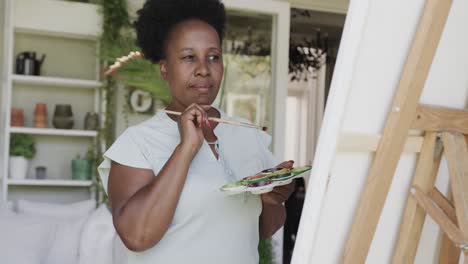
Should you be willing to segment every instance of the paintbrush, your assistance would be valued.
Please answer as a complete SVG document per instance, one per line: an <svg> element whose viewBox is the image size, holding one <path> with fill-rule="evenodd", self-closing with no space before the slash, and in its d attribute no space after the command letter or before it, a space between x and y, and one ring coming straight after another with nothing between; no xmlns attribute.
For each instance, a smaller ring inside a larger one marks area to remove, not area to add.
<svg viewBox="0 0 468 264"><path fill-rule="evenodd" d="M242 126L251 128L260 129L264 131L267 131L267 127L264 127L251 124L247 123L230 120L228 120L212 117L208 117L208 120L220 123L223 123L233 125ZM168 114L176 115L180 115L183 113L174 111L163 109L162 109L158 111L160 111L164 112Z"/></svg>

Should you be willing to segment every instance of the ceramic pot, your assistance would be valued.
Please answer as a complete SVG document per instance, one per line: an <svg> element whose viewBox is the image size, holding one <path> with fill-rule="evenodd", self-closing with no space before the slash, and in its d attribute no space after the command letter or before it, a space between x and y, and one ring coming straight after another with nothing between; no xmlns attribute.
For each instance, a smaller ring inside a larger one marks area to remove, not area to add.
<svg viewBox="0 0 468 264"><path fill-rule="evenodd" d="M28 165L28 161L25 157L21 156L11 156L9 162L9 172L10 178L15 179L25 179L27 174Z"/></svg>
<svg viewBox="0 0 468 264"><path fill-rule="evenodd" d="M72 110L71 105L67 104L57 104L55 107L53 121L53 126L58 129L69 129L73 128L74 122Z"/></svg>
<svg viewBox="0 0 468 264"><path fill-rule="evenodd" d="M84 128L86 130L97 130L99 126L99 117L97 113L93 112L88 112L85 117L85 121Z"/></svg>
<svg viewBox="0 0 468 264"><path fill-rule="evenodd" d="M24 125L24 113L22 108L12 108L11 111L11 126L14 127L23 127Z"/></svg>
<svg viewBox="0 0 468 264"><path fill-rule="evenodd" d="M46 167L42 166L38 166L37 168L36 166L36 179L46 179Z"/></svg>
<svg viewBox="0 0 468 264"><path fill-rule="evenodd" d="M46 104L42 103L37 103L35 108L34 115L34 127L39 128L46 128L47 126L47 108Z"/></svg>

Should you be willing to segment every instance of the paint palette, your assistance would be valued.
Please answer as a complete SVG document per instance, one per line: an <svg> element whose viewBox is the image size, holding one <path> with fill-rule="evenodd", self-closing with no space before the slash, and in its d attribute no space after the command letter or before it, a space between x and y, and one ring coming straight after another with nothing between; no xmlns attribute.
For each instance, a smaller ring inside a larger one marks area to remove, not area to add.
<svg viewBox="0 0 468 264"><path fill-rule="evenodd" d="M272 168L264 170L260 172L253 176L246 177L239 181L227 184L221 187L221 191L225 192L228 194L237 194L245 192L250 192L253 194L259 194L266 193L272 191L274 187L288 184L292 182L294 178L302 177L304 173L311 170L311 166L302 166L304 167L288 168L290 169L280 168Z"/></svg>

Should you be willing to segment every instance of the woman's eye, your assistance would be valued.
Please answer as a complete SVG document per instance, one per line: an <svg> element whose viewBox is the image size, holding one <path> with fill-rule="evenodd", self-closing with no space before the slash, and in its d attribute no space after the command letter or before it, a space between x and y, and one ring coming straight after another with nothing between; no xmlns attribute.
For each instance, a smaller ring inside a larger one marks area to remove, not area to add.
<svg viewBox="0 0 468 264"><path fill-rule="evenodd" d="M192 55L189 55L185 56L181 59L190 61L194 60L195 57Z"/></svg>
<svg viewBox="0 0 468 264"><path fill-rule="evenodd" d="M220 56L218 55L210 55L209 58L210 61L215 61L219 60Z"/></svg>

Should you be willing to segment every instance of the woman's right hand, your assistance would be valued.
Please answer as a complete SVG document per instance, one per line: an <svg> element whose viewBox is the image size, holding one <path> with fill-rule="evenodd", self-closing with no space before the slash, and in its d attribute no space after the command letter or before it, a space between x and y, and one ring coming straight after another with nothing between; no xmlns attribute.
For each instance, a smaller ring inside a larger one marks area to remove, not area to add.
<svg viewBox="0 0 468 264"><path fill-rule="evenodd" d="M207 110L212 106L201 106L196 104L192 104L186 108L180 117L179 122L180 131L181 137L181 146L191 151L194 156L197 153L203 143L204 139L203 131L202 130L202 126L206 125L208 119Z"/></svg>

